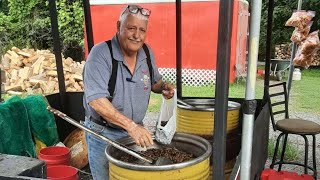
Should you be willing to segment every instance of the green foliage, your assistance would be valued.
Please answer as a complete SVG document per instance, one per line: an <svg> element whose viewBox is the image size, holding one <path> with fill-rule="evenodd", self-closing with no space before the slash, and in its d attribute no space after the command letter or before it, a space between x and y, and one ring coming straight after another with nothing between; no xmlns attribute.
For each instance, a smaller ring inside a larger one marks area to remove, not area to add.
<svg viewBox="0 0 320 180"><path fill-rule="evenodd" d="M298 0L294 0L290 3L286 0L275 0L274 3L273 24L272 35L272 43L273 47L277 44L291 42L290 39L292 33L294 29L293 27L285 27L285 23L291 16L293 10L297 9ZM261 23L260 38L259 59L261 60L265 59L266 36L267 26L268 0L263 0L262 12ZM308 1L303 1L302 6L302 10L311 10L316 11L316 15L313 19L313 24L311 30L311 32L320 28L320 1L316 0L310 0ZM271 56L275 55L272 52Z"/></svg>
<svg viewBox="0 0 320 180"><path fill-rule="evenodd" d="M0 12L6 14L8 13L8 0L0 0Z"/></svg>
<svg viewBox="0 0 320 180"><path fill-rule="evenodd" d="M4 13L0 13L0 53L5 51L13 46L16 46L20 48L24 48L49 49L53 47L53 42L51 33L51 29L49 9L47 0L8 0L7 3L1 3L0 6ZM56 4L57 6L59 31L62 47L62 51L65 55L70 49L78 51L73 53L78 55L80 57L71 57L78 61L82 60L83 56L82 50L83 42L83 10L82 5L79 1L73 0L57 0Z"/></svg>
<svg viewBox="0 0 320 180"><path fill-rule="evenodd" d="M302 73L300 81L293 81L290 93L290 100L289 102L291 106L292 106L300 112L308 113L312 113L320 115L320 107L319 105L320 93L317 93L319 88L318 84L319 84L320 71L317 69L305 69L300 72Z"/></svg>
<svg viewBox="0 0 320 180"><path fill-rule="evenodd" d="M83 25L84 20L83 19L83 14L82 1L70 0L58 0L57 3L58 19L59 25L58 23L60 35L63 42L63 46L62 49L64 53L64 55L71 57L75 60L79 61L83 60L83 45L84 47L83 38L84 38Z"/></svg>
<svg viewBox="0 0 320 180"><path fill-rule="evenodd" d="M0 47L1 49L5 49L4 47L8 44L10 44L10 39L8 38L10 34L10 30L12 27L11 23L9 23L10 21L10 17L5 15L4 13L0 13ZM0 53L1 55L1 50Z"/></svg>
<svg viewBox="0 0 320 180"><path fill-rule="evenodd" d="M83 31L83 18L82 20L83 14L83 10L81 7L81 3L78 1L70 2L67 0L60 0L57 2L58 12L59 29L63 38L63 42L65 43L69 43L75 41L80 44L84 41L82 41L83 37L83 33L79 33L79 31Z"/></svg>

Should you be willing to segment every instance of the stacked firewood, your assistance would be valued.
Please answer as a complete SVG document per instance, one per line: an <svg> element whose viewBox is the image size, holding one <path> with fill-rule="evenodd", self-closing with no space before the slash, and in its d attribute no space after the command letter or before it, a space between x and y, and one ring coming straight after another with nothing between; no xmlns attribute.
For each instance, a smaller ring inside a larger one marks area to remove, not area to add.
<svg viewBox="0 0 320 180"><path fill-rule="evenodd" d="M286 43L288 44L284 44L276 45L275 48L275 59L290 59L291 57L292 44L290 43ZM313 60L311 66L320 66L320 50L316 52L314 58L313 56Z"/></svg>
<svg viewBox="0 0 320 180"><path fill-rule="evenodd" d="M320 51L317 51L315 54L314 59L313 57L313 61L311 65L314 66L320 66Z"/></svg>
<svg viewBox="0 0 320 180"><path fill-rule="evenodd" d="M283 44L277 45L275 47L275 59L290 59L291 55L291 50L292 46L290 42L290 45L288 42L287 44Z"/></svg>
<svg viewBox="0 0 320 180"><path fill-rule="evenodd" d="M20 94L24 93L33 94L50 94L59 92L56 63L55 56L48 50L20 49L16 47L13 47L9 50L2 56L1 61L1 68L5 70L6 75L5 88L5 92L9 94ZM62 58L64 74L65 79L66 91L69 92L83 91L82 73L85 61L82 61L81 63L73 61L70 57L66 58Z"/></svg>

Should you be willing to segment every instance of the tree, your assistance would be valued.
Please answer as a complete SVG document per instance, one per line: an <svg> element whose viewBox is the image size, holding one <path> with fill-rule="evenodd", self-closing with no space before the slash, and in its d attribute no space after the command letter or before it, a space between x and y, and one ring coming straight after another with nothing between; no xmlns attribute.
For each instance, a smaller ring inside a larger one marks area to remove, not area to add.
<svg viewBox="0 0 320 180"><path fill-rule="evenodd" d="M8 13L0 13L0 52L4 52L13 46L21 48L52 49L53 43L51 32L50 16L49 13L48 0L8 0L0 4L0 9L4 9ZM82 4L76 0L57 0L58 21L60 36L62 47L62 52L66 55L71 57L75 60L79 61L83 60L83 15Z"/></svg>
<svg viewBox="0 0 320 180"><path fill-rule="evenodd" d="M293 27L288 27L284 26L285 22L291 17L293 11L297 8L298 0L290 1L291 3L287 0L275 0L274 3L273 24L272 37L272 43L273 47L277 44L286 43L291 42L290 38L294 29ZM267 24L268 0L263 1L262 11L260 37L259 56L259 60L265 59L266 36ZM310 33L320 27L320 1L316 0L309 0L307 1L303 1L302 5L302 9L307 10L311 10L316 11L316 15L313 19L313 23ZM275 53L270 54L273 56ZM272 50L274 51L274 47Z"/></svg>

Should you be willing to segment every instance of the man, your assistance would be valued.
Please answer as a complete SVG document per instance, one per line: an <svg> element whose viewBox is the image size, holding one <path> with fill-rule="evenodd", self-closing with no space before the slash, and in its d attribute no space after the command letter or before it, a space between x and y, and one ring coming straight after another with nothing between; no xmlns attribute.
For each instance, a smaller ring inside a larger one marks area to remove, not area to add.
<svg viewBox="0 0 320 180"><path fill-rule="evenodd" d="M151 90L156 93L162 93L165 98L172 98L174 91L173 85L164 83L156 65L153 54L150 48L147 48L148 53L142 48L146 37L148 21L151 11L136 5L129 5L121 12L117 26L117 32L108 46L105 41L94 46L91 51L86 62L84 72L84 107L86 112L85 125L100 134L113 140L124 137L128 135L132 137L137 145L142 146L149 146L153 144L150 132L141 125L146 112L150 96ZM90 134L86 134L86 140L88 148L89 163L93 178L97 180L108 179L108 162L104 153L107 143L97 138ZM148 56L151 62L148 64ZM114 77L115 82L111 83ZM114 90L110 86L114 85ZM150 68L152 72L149 72Z"/></svg>

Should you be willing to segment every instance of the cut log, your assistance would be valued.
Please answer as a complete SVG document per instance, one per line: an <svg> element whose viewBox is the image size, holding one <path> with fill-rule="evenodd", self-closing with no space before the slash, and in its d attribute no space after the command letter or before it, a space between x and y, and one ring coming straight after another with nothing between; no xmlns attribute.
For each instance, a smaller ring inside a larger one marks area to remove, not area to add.
<svg viewBox="0 0 320 180"><path fill-rule="evenodd" d="M74 84L74 89L75 87L76 91L82 91L82 89L80 85L76 82Z"/></svg>
<svg viewBox="0 0 320 180"><path fill-rule="evenodd" d="M26 52L20 51L18 51L17 54L27 57L31 57L32 55Z"/></svg>
<svg viewBox="0 0 320 180"><path fill-rule="evenodd" d="M73 77L76 81L83 81L83 79L82 75L74 74Z"/></svg>
<svg viewBox="0 0 320 180"><path fill-rule="evenodd" d="M12 95L22 95L22 92L18 91L13 91L9 90L8 92L7 90L7 94Z"/></svg>
<svg viewBox="0 0 320 180"><path fill-rule="evenodd" d="M5 90L6 92L9 91L21 91L22 89L21 85L17 85L13 86L5 86Z"/></svg>
<svg viewBox="0 0 320 180"><path fill-rule="evenodd" d="M4 69L6 69L10 68L10 55L6 54L2 57L1 65L2 64Z"/></svg>
<svg viewBox="0 0 320 180"><path fill-rule="evenodd" d="M57 77L57 71L55 71L51 70L53 71L48 71L47 70L46 75L51 76Z"/></svg>
<svg viewBox="0 0 320 180"><path fill-rule="evenodd" d="M10 74L11 74L11 79L15 81L17 80L18 76L18 70L14 69L13 68Z"/></svg>
<svg viewBox="0 0 320 180"><path fill-rule="evenodd" d="M33 68L33 75L38 75L40 71L40 68L42 68L43 62L43 60L46 58L44 56L40 56L32 66Z"/></svg>
<svg viewBox="0 0 320 180"><path fill-rule="evenodd" d="M30 75L30 68L28 67L24 67L24 68L19 70L19 77L23 79L28 79Z"/></svg>

